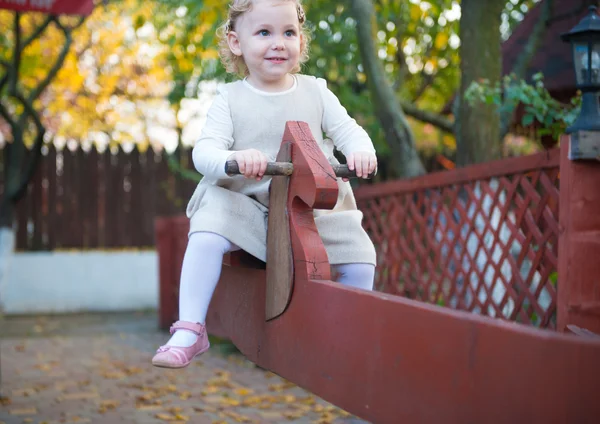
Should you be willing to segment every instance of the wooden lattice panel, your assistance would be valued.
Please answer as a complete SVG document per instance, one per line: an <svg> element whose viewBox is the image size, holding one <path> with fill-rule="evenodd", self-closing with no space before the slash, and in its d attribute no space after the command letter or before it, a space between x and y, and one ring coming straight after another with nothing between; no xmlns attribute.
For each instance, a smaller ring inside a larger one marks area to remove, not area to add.
<svg viewBox="0 0 600 424"><path fill-rule="evenodd" d="M555 328L558 238L559 160L558 149L546 153L429 175L411 180L394 182L358 190L357 199L365 215L364 223L376 246L378 254L377 290L440 305L548 328Z"/></svg>

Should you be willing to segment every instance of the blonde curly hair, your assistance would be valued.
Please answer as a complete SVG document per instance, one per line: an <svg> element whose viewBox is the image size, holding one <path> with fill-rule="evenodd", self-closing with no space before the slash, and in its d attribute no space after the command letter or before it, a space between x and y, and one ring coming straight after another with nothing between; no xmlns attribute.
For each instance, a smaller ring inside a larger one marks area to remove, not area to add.
<svg viewBox="0 0 600 424"><path fill-rule="evenodd" d="M227 36L230 31L234 31L239 17L252 8L253 0L232 0L229 5L228 18L226 22L219 26L217 31L219 54L222 63L228 73L236 74L239 76L248 76L248 70L242 57L234 55L230 49L227 40ZM295 73L300 71L301 65L307 61L309 57L309 47L311 36L309 31L305 24L305 13L302 5L301 0L281 0L284 1L293 1L296 6L302 35L301 48L299 63L291 71Z"/></svg>

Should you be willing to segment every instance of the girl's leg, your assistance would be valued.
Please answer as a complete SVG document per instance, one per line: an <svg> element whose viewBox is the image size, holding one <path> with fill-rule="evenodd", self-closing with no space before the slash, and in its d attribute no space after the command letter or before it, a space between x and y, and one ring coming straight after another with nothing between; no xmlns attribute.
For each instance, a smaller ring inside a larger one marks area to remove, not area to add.
<svg viewBox="0 0 600 424"><path fill-rule="evenodd" d="M223 255L228 252L240 249L228 240L218 234L206 232L191 233L183 260L180 283L179 298L179 320L204 324L209 304L221 274ZM195 343L197 336L193 333L183 329L175 332L167 344L171 346L188 347Z"/></svg>
<svg viewBox="0 0 600 424"><path fill-rule="evenodd" d="M337 274L337 282L352 287L367 290L372 290L373 288L375 269L375 265L364 263L349 263L347 264L343 264L333 265L334 274Z"/></svg>

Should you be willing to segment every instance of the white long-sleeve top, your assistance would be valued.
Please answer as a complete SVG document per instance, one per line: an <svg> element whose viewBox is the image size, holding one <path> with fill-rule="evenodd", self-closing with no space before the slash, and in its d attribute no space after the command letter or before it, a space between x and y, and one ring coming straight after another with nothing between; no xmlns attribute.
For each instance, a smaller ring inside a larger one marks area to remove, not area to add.
<svg viewBox="0 0 600 424"><path fill-rule="evenodd" d="M205 126L193 150L193 160L195 168L203 175L210 178L219 179L228 177L224 170L225 163L234 150L242 150L234 148L234 129L228 97L228 84L219 88L217 96L208 112ZM332 91L328 88L325 80L318 78L316 80L323 106L323 112L321 124L324 133L345 156L357 152L375 152L373 144L365 130L357 124L355 120L349 116L346 110ZM297 78L295 76L293 86L286 91L273 93L259 90L250 85L245 79L241 82L247 88L260 96L269 97L276 97L288 95L298 88ZM270 156L270 160L275 160L275 156L266 152L262 152Z"/></svg>

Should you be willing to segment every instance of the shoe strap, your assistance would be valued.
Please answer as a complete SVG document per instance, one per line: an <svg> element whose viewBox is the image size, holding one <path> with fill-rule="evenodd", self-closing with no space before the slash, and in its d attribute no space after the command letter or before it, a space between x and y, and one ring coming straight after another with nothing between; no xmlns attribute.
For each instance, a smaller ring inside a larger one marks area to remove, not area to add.
<svg viewBox="0 0 600 424"><path fill-rule="evenodd" d="M172 334L176 331L180 329L184 329L190 331L194 333L198 336L205 330L205 326L199 323L195 323L184 321L176 321L170 328L170 334Z"/></svg>

